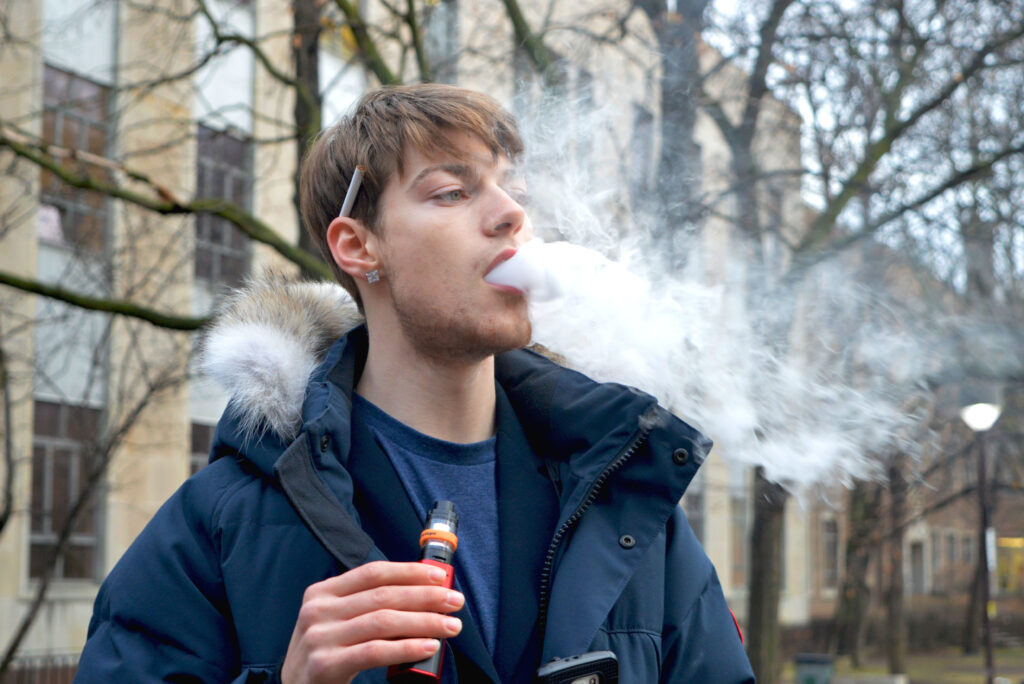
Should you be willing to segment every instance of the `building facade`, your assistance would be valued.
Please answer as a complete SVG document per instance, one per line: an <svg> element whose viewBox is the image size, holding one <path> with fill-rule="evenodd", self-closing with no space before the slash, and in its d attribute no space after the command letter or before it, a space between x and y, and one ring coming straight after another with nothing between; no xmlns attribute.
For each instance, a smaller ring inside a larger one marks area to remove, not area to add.
<svg viewBox="0 0 1024 684"><path fill-rule="evenodd" d="M8 288L0 290L0 336L10 417L2 427L13 452L13 510L0 536L0 644L14 636L43 584L47 595L18 651L25 668L56 657L72 664L84 640L98 584L164 500L205 461L214 426L227 400L223 393L193 370L196 335L171 329L208 314L227 289L268 268L296 271L278 252L251 240L224 213L191 211L197 201L224 200L253 215L294 245L300 235L294 202L296 88L290 80L292 15L285 0L207 0L203 3L47 0L13 5L6 20L17 40L0 48L0 118L5 136L62 165L55 169L0 149L6 172L0 185L0 271L95 299L125 302L141 311L170 314L172 327L152 325L136 317L113 316ZM595 211L628 213L630 198L654 187L659 125L658 58L649 29L634 15L626 38L612 48L584 38L608 18L595 4L580 15L550 17L549 42L567 57L558 101L543 94L540 77L518 50L500 4L443 0L424 9L424 48L439 79L489 91L520 115L537 159L560 172L557 190L586 195L584 204ZM743 619L750 573L751 469L716 452L682 501L692 525L716 566L732 608ZM842 570L843 522L840 509L787 507L781 620L800 625L833 609ZM319 60L324 125L329 125L374 79L350 60L354 37L329 15L323 22ZM911 534L909 557L933 561L924 581L959 587L972 550L964 533L937 527L924 534L920 553ZM766 111L766 134L756 144L768 170L800 167L799 118L773 99ZM705 172L699 182L708 195L723 191L728 179L728 148L712 121L702 115L696 125ZM702 236L710 281L732 282L716 265L738 243L724 211L708 220ZM771 189L770 218L798 231L802 211L798 179ZM366 20L384 28L402 23L383 6L367 2ZM415 81L415 61L392 44L383 55ZM727 90L743 80L742 70L728 66L708 87ZM701 65L710 71L722 58L704 45ZM539 3L525 3L532 19L540 21ZM560 237L612 239L582 231Z"/></svg>

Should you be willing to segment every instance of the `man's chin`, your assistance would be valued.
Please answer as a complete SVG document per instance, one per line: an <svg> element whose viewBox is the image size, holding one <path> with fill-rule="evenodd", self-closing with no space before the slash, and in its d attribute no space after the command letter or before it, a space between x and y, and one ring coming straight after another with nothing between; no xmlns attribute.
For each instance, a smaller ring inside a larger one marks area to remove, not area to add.
<svg viewBox="0 0 1024 684"><path fill-rule="evenodd" d="M460 350L467 356L481 359L528 346L532 340L532 326L527 318L510 325L482 330L464 331L464 335L455 335L452 341L454 347Z"/></svg>
<svg viewBox="0 0 1024 684"><path fill-rule="evenodd" d="M525 301L519 298L513 304L502 311L491 311L486 315L467 315L470 307L457 311L445 311L427 306L396 306L399 323L407 339L415 349L426 356L448 361L468 361L481 360L493 355L525 347L531 342L532 330Z"/></svg>
<svg viewBox="0 0 1024 684"><path fill-rule="evenodd" d="M532 342L532 326L527 318L526 322L507 337L504 344L496 345L493 353L498 354L526 347Z"/></svg>

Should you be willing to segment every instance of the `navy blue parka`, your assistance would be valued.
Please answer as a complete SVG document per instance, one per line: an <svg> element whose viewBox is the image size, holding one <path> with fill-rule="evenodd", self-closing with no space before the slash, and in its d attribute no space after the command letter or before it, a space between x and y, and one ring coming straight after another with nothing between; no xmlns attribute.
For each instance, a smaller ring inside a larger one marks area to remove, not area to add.
<svg viewBox="0 0 1024 684"><path fill-rule="evenodd" d="M753 682L750 667L714 570L687 523L679 501L711 446L708 439L663 409L650 396L619 385L596 383L533 352L519 349L496 357L501 590L497 653L489 656L469 613L461 610L464 632L449 642L445 682L529 682L540 663L593 650L611 650L617 655L621 682ZM244 425L234 399L218 425L210 464L183 484L136 539L101 586L76 682L275 682L307 586L373 559L416 560L420 522L392 468L369 435L350 424L351 396L366 353L366 329L358 327L332 345L310 377L301 406L301 424L294 439ZM356 682L384 682L383 669L361 673Z"/></svg>

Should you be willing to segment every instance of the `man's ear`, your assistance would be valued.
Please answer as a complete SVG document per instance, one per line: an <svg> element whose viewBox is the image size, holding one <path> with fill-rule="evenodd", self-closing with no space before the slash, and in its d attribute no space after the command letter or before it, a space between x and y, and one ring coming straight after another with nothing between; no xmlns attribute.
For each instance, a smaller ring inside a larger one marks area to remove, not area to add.
<svg viewBox="0 0 1024 684"><path fill-rule="evenodd" d="M380 266L377 254L377 243L376 238L361 221L347 216L335 218L328 227L326 235L327 243L334 260L342 270L357 280L363 280L370 271L379 270Z"/></svg>

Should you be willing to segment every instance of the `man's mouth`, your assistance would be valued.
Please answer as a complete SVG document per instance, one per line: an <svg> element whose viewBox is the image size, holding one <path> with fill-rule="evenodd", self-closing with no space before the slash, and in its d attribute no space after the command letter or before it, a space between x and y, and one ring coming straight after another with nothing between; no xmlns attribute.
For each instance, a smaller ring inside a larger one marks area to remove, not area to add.
<svg viewBox="0 0 1024 684"><path fill-rule="evenodd" d="M485 277L496 267L500 264L512 258L517 252L517 248L509 247L502 250L489 265L485 273Z"/></svg>
<svg viewBox="0 0 1024 684"><path fill-rule="evenodd" d="M500 291L521 296L526 294L523 290L508 284L492 281L487 277L495 268L509 260L518 252L517 248L510 247L501 251L495 258L488 267L485 273L484 278L490 286Z"/></svg>

